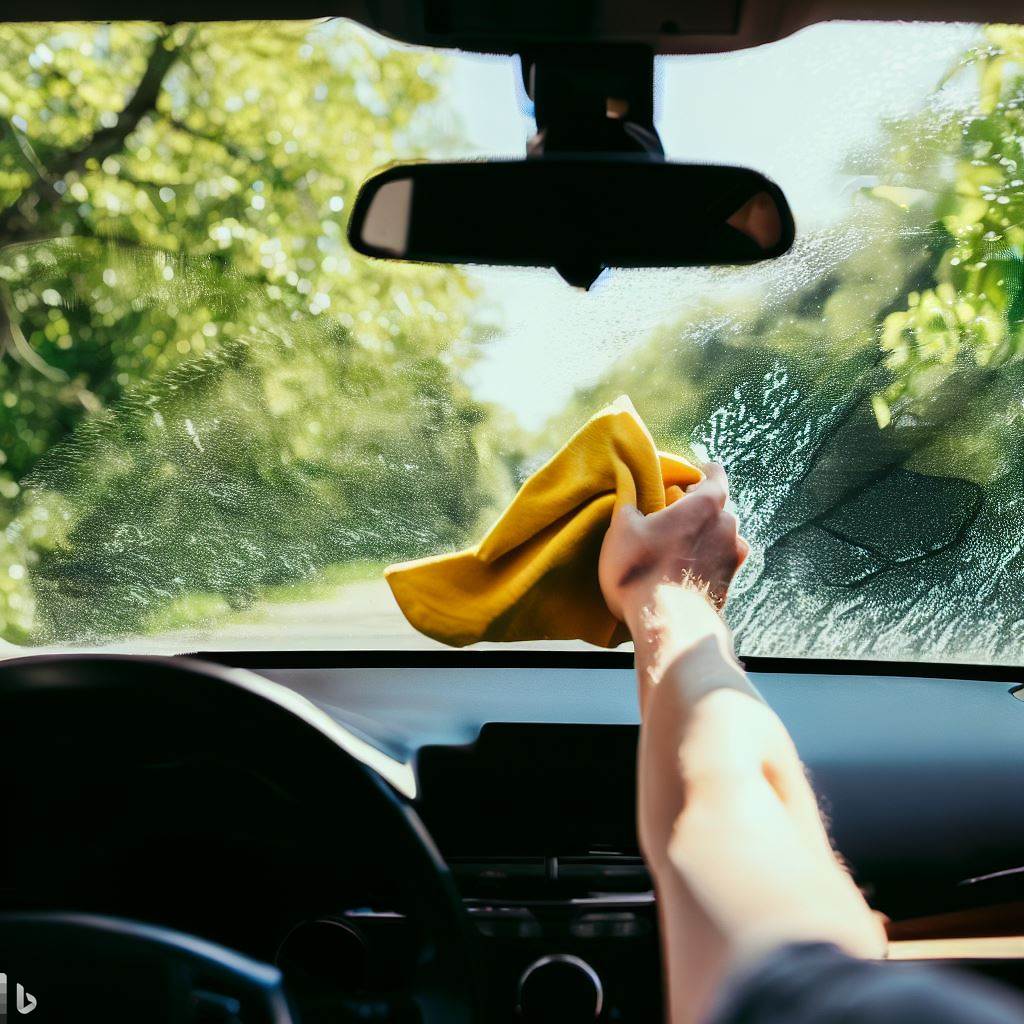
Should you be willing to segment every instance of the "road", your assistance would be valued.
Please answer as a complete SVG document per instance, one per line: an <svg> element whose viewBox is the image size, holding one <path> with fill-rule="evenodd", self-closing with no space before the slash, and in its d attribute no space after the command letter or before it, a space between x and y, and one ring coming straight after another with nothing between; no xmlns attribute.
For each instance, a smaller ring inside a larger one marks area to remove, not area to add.
<svg viewBox="0 0 1024 1024"><path fill-rule="evenodd" d="M418 633L405 620L384 579L352 582L339 588L330 598L267 605L257 608L251 616L206 628L181 629L150 636L122 640L103 646L101 650L116 653L186 654L201 651L261 650L382 650L387 651L451 649ZM515 644L515 649L575 650L594 649L578 641L541 641ZM0 648L0 658L27 653L45 653L41 648L13 648ZM507 648L504 644L484 643L473 646L473 650Z"/></svg>

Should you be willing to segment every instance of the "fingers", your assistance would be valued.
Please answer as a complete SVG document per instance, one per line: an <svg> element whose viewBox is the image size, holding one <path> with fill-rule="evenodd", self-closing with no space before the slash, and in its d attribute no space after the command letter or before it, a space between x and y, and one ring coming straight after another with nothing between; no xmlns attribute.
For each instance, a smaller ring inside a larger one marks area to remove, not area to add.
<svg viewBox="0 0 1024 1024"><path fill-rule="evenodd" d="M743 537L737 537L740 558L739 564L742 565L749 556L751 549L749 542Z"/></svg>
<svg viewBox="0 0 1024 1024"><path fill-rule="evenodd" d="M645 516L634 504L623 504L614 509L611 527L619 537L635 537L643 528Z"/></svg>
<svg viewBox="0 0 1024 1024"><path fill-rule="evenodd" d="M709 482L723 486L728 493L728 483L727 476L724 469L719 462L708 462L701 465L702 479L687 486L686 492L690 493L700 488Z"/></svg>
<svg viewBox="0 0 1024 1024"><path fill-rule="evenodd" d="M698 488L705 484L710 484L719 486L726 496L728 496L728 482L726 473L724 467L720 464L716 462L706 462L700 467L705 478L697 484Z"/></svg>
<svg viewBox="0 0 1024 1024"><path fill-rule="evenodd" d="M713 527L715 535L723 551L734 553L736 570L743 564L750 552L750 545L739 533L739 523L735 514L729 510L723 510L717 517Z"/></svg>
<svg viewBox="0 0 1024 1024"><path fill-rule="evenodd" d="M668 511L673 518L677 516L688 518L695 515L707 520L721 513L728 502L728 481L724 470L718 463L706 463L701 467L704 474L703 480L686 488L685 501L670 504L667 509L657 514L665 516Z"/></svg>
<svg viewBox="0 0 1024 1024"><path fill-rule="evenodd" d="M718 463L707 463L702 468L707 477L724 485L726 499L717 517L717 527L736 550L737 556L737 568L745 562L750 553L750 544L739 533L739 521L728 498L728 482L723 468ZM688 491L700 486L699 484L691 487Z"/></svg>

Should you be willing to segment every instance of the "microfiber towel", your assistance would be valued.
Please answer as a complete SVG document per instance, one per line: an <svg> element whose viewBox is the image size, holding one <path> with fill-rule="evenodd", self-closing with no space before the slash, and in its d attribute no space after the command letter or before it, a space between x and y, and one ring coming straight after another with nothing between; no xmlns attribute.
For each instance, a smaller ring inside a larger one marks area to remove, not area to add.
<svg viewBox="0 0 1024 1024"><path fill-rule="evenodd" d="M631 503L646 515L660 510L681 496L686 487L701 480L701 472L684 458L658 451L650 434L628 397L623 396L587 421L545 465L528 478L503 514L478 544L468 550L392 565L384 573L403 614L419 632L457 648L481 641L563 640L578 639L611 648L630 638L624 625L607 609L598 582L598 559L603 539L616 507Z"/></svg>

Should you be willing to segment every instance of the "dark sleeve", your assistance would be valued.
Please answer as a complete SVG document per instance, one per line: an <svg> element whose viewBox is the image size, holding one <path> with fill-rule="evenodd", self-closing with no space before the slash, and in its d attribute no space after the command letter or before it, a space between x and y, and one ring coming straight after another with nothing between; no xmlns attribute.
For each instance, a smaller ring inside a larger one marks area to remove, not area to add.
<svg viewBox="0 0 1024 1024"><path fill-rule="evenodd" d="M781 947L730 980L708 1024L1024 1024L1024 1001L1015 991L978 977L950 969L897 962L888 963L859 960L845 954L831 944L803 943Z"/></svg>

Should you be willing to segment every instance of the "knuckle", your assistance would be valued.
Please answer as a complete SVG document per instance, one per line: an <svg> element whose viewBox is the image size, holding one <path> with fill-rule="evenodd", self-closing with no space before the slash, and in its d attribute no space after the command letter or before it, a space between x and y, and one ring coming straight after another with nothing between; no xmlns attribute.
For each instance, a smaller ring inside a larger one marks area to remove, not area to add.
<svg viewBox="0 0 1024 1024"><path fill-rule="evenodd" d="M719 511L719 506L713 493L709 489L694 492L688 499L690 503L691 511L701 518L709 519Z"/></svg>
<svg viewBox="0 0 1024 1024"><path fill-rule="evenodd" d="M719 522L723 531L730 534L734 533L738 535L739 525L738 519L734 513L728 510L723 510L719 515Z"/></svg>

